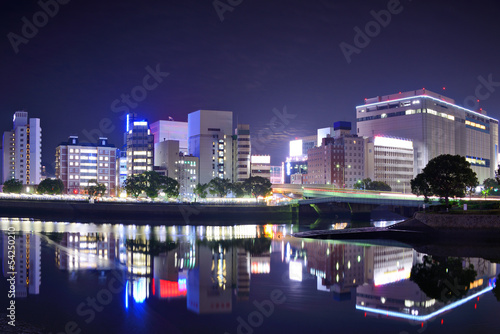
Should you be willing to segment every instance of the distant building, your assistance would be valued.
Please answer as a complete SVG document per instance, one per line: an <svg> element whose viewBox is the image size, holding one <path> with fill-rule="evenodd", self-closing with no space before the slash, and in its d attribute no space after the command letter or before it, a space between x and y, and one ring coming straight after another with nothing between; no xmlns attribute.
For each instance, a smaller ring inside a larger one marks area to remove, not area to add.
<svg viewBox="0 0 500 334"><path fill-rule="evenodd" d="M283 167L281 166L271 166L270 169L270 182L273 184L283 184L284 182Z"/></svg>
<svg viewBox="0 0 500 334"><path fill-rule="evenodd" d="M252 155L251 158L251 175L252 177L259 176L267 179L270 180L271 172L271 157L268 155Z"/></svg>
<svg viewBox="0 0 500 334"><path fill-rule="evenodd" d="M251 145L250 129L248 124L238 124L235 133L234 137L236 141L233 145L233 152L236 152L233 155L233 180L236 181L242 182L250 177L250 167Z"/></svg>
<svg viewBox="0 0 500 334"><path fill-rule="evenodd" d="M344 166L345 159L344 152L344 144L340 141L336 141L331 137L322 138L322 143L319 147L315 147L308 150L308 163L307 184L331 184L341 188L344 183L341 172L340 174L337 166Z"/></svg>
<svg viewBox="0 0 500 334"><path fill-rule="evenodd" d="M191 155L199 158L199 183L207 183L212 179L217 177L230 179L231 183L233 180L233 138L232 134L233 124L233 113L229 111L203 110L199 110L188 114L188 143L190 156Z"/></svg>
<svg viewBox="0 0 500 334"><path fill-rule="evenodd" d="M154 145L156 146L158 143L169 140L175 140L179 141L179 146L180 152L183 152L184 154L188 154L188 122L175 121L171 120L160 120L150 124L151 133L154 137Z"/></svg>
<svg viewBox="0 0 500 334"><path fill-rule="evenodd" d="M39 184L41 180L41 138L42 136L40 124L40 119L36 118L32 118L28 119L28 112L22 111L18 111L14 113L13 122L13 129L3 133L3 162L2 166L3 176L3 182L12 179L17 179L26 185L35 184Z"/></svg>
<svg viewBox="0 0 500 334"><path fill-rule="evenodd" d="M158 168L158 171L164 171L165 175L178 181L180 186L179 191L180 195L187 196L192 195L194 188L198 184L199 170L199 158L190 155L186 155L180 150L179 141L173 140L168 140L159 143L156 145L155 152L155 168Z"/></svg>
<svg viewBox="0 0 500 334"><path fill-rule="evenodd" d="M366 154L366 173L367 177L375 181L381 181L386 183L391 187L392 191L408 193L411 193L411 187L410 182L414 174L414 155L413 142L409 140L387 137L377 136L369 139L367 143Z"/></svg>
<svg viewBox="0 0 500 334"><path fill-rule="evenodd" d="M306 156L301 155L297 157L288 157L284 165L284 183L288 184L292 183L291 180L291 176L297 174L308 174L308 162ZM302 177L301 182L302 184Z"/></svg>
<svg viewBox="0 0 500 334"><path fill-rule="evenodd" d="M127 165L127 174L128 176L140 174L149 171L153 171L154 157L154 137L151 133L148 122L144 120L139 121L132 118L128 119L126 137Z"/></svg>
<svg viewBox="0 0 500 334"><path fill-rule="evenodd" d="M70 136L68 142L60 144L56 149L56 178L61 179L64 185L64 193L69 194L82 194L86 193L86 188L89 184L89 181L94 179L98 182L106 186L106 195L113 196L116 194L116 149L114 145L108 144L107 138L100 137L96 144L86 143L79 143L78 136Z"/></svg>
<svg viewBox="0 0 500 334"><path fill-rule="evenodd" d="M117 150L116 166L117 170L116 172L117 180L116 182L117 188L121 188L122 190L125 185L125 181L127 178L127 152L124 150Z"/></svg>
<svg viewBox="0 0 500 334"><path fill-rule="evenodd" d="M443 154L460 155L466 158L470 163L480 182L487 178L493 178L498 164L498 120L487 116L484 110L474 111L457 105L454 100L437 93L422 89L407 92L365 99L365 104L356 107L357 127L357 135L366 137L387 136L412 140L415 152L414 165L414 176L422 172L429 160Z"/></svg>

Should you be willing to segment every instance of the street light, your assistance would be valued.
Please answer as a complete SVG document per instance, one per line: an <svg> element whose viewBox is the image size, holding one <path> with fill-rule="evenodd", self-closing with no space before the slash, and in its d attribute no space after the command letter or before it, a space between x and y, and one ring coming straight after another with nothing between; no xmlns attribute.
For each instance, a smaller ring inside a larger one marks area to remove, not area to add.
<svg viewBox="0 0 500 334"><path fill-rule="evenodd" d="M338 168L342 168L343 172L343 188L345 188L345 170L346 166L337 164L336 167ZM351 168L350 164L349 166L348 164L347 168Z"/></svg>
<svg viewBox="0 0 500 334"><path fill-rule="evenodd" d="M363 190L366 191L366 183L362 180L361 179L356 182L358 183L363 183Z"/></svg>
<svg viewBox="0 0 500 334"><path fill-rule="evenodd" d="M406 193L405 188L405 182L403 182L404 192L403 190L404 195ZM399 183L401 183L401 181L399 180L396 181Z"/></svg>

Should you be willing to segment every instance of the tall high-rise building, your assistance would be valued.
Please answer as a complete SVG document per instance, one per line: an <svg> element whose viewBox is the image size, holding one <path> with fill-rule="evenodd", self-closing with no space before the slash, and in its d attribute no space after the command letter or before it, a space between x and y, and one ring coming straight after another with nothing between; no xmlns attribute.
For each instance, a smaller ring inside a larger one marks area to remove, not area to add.
<svg viewBox="0 0 500 334"><path fill-rule="evenodd" d="M171 120L160 120L150 124L151 133L153 134L154 138L154 142L155 148L158 143L169 140L174 140L179 141L179 150L185 154L188 154L188 122L177 121Z"/></svg>
<svg viewBox="0 0 500 334"><path fill-rule="evenodd" d="M39 184L41 176L41 135L40 119L34 118L28 119L28 112L22 111L18 111L14 113L13 122L13 129L3 133L3 182L12 179L16 179L27 185L32 184Z"/></svg>
<svg viewBox="0 0 500 334"><path fill-rule="evenodd" d="M442 154L461 155L467 159L476 173L480 182L487 178L493 178L498 164L498 120L487 116L485 111L477 112L457 105L453 99L441 95L427 90L423 89L401 93L365 99L365 104L356 107L357 123L357 135L371 137L380 135L401 138L406 138L413 141L415 153L414 164L414 175L420 173L430 160Z"/></svg>
<svg viewBox="0 0 500 334"><path fill-rule="evenodd" d="M284 182L284 178L283 167L281 166L270 166L270 182L273 184L283 184Z"/></svg>
<svg viewBox="0 0 500 334"><path fill-rule="evenodd" d="M248 124L238 124L235 133L235 141L236 141L233 145L233 150L236 154L233 154L233 164L234 174L233 178L235 182L236 181L242 182L250 177L250 167L251 145L250 130Z"/></svg>
<svg viewBox="0 0 500 334"><path fill-rule="evenodd" d="M188 114L188 138L189 154L199 158L199 183L207 183L212 179L216 177L229 179L233 182L233 146L233 139L232 135L233 123L233 113L229 111L203 110L199 110Z"/></svg>
<svg viewBox="0 0 500 334"><path fill-rule="evenodd" d="M79 143L78 136L70 136L68 142L60 144L56 149L56 178L61 179L64 185L64 193L71 194L84 194L88 185L90 180L94 180L106 186L106 195L113 196L116 194L116 149L114 145L108 144L107 138L100 137L97 143Z"/></svg>
<svg viewBox="0 0 500 334"><path fill-rule="evenodd" d="M151 133L148 122L144 120L138 121L133 118L128 119L127 125L126 140L127 162L127 176L140 174L147 171L153 171L154 159L154 137Z"/></svg>

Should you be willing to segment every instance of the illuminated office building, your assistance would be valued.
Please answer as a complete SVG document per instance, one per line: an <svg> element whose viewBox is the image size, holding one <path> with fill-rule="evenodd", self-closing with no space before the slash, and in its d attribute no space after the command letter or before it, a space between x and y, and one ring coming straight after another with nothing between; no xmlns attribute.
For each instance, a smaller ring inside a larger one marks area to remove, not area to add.
<svg viewBox="0 0 500 334"><path fill-rule="evenodd" d="M151 133L148 122L144 120L138 121L133 118L127 117L126 141L127 161L127 174L128 176L140 174L149 171L153 171L154 159L154 137Z"/></svg>
<svg viewBox="0 0 500 334"><path fill-rule="evenodd" d="M114 196L116 191L116 149L114 145L108 144L108 138L99 138L97 143L93 144L89 143L79 143L78 136L70 136L68 142L62 143L56 148L56 178L61 179L64 185L64 192L68 194L84 194L90 180L94 180L106 186L106 195Z"/></svg>
<svg viewBox="0 0 500 334"><path fill-rule="evenodd" d="M233 113L229 111L205 110L199 110L188 114L188 140L189 154L199 158L199 182L203 184L217 177L233 181L233 138L232 134L233 124Z"/></svg>
<svg viewBox="0 0 500 334"><path fill-rule="evenodd" d="M27 185L33 184L34 185L39 184L41 180L41 135L40 119L36 118L32 118L28 119L28 113L24 111L16 111L13 117L13 129L3 133L3 155L2 172L3 182L12 179L16 179Z"/></svg>
<svg viewBox="0 0 500 334"><path fill-rule="evenodd" d="M415 152L414 163L414 175L420 173L430 160L442 154L461 155L467 159L476 173L480 182L487 178L493 178L498 164L498 120L487 116L485 111L478 112L458 106L453 99L441 95L427 90L423 89L365 99L365 104L356 107L357 127L357 135L369 137L380 136L388 136L412 140Z"/></svg>
<svg viewBox="0 0 500 334"><path fill-rule="evenodd" d="M270 169L270 182L273 184L283 184L284 182L283 167L281 166L271 166Z"/></svg>
<svg viewBox="0 0 500 334"><path fill-rule="evenodd" d="M392 191L410 193L412 188L410 182L414 175L414 155L413 142L405 139L377 136L368 139L365 155L365 172L367 177L374 181L379 181L384 182L390 186Z"/></svg>
<svg viewBox="0 0 500 334"><path fill-rule="evenodd" d="M271 157L268 155L252 155L251 158L251 176L254 177L259 176L267 179L270 180L271 172Z"/></svg>

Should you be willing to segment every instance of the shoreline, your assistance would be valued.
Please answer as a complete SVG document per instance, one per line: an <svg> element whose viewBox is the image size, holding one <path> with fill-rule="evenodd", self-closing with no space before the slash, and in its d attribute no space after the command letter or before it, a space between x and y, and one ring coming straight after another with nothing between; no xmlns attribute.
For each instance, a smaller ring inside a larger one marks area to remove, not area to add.
<svg viewBox="0 0 500 334"><path fill-rule="evenodd" d="M173 222L187 225L198 222L208 223L213 222L224 222L231 223L235 221L248 223L259 220L278 221L293 220L294 215L293 208L289 206L274 206L260 205L222 204L218 205L194 203L124 203L102 202L91 203L79 201L58 201L0 200L0 217L14 217L61 221L102 222L111 222L147 224L153 222Z"/></svg>

